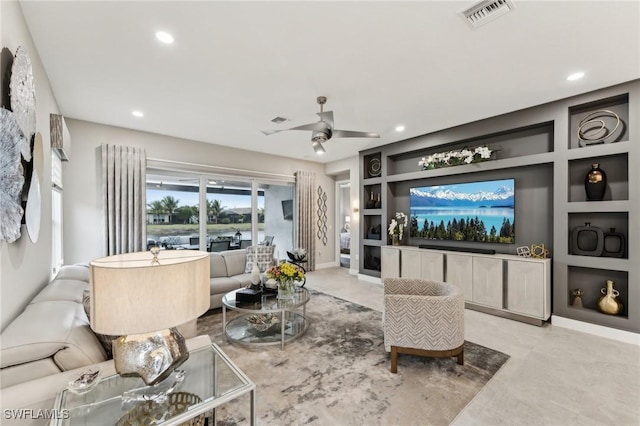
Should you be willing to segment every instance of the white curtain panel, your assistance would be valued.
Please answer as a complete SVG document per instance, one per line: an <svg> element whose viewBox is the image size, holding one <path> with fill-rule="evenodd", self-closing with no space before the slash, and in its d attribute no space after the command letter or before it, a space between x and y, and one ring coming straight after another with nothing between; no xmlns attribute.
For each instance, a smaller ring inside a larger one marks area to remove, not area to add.
<svg viewBox="0 0 640 426"><path fill-rule="evenodd" d="M104 249L106 255L111 255L146 250L146 153L144 149L124 146L102 145L102 174L104 223L105 227L105 242Z"/></svg>
<svg viewBox="0 0 640 426"><path fill-rule="evenodd" d="M307 250L307 257L308 261L306 269L309 271L315 270L315 249L314 218L315 208L314 199L315 173L306 171L298 171L295 173L296 183L297 205L296 246Z"/></svg>

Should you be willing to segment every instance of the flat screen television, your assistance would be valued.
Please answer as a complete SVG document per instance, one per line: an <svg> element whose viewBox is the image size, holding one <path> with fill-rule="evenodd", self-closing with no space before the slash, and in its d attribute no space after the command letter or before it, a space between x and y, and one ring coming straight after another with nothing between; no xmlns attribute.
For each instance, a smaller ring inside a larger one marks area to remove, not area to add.
<svg viewBox="0 0 640 426"><path fill-rule="evenodd" d="M284 200L280 203L282 203L283 216L284 220L292 220L293 218L293 200Z"/></svg>
<svg viewBox="0 0 640 426"><path fill-rule="evenodd" d="M414 187L410 189L410 237L434 240L469 241L477 242L515 244L515 179L498 180L431 186Z"/></svg>

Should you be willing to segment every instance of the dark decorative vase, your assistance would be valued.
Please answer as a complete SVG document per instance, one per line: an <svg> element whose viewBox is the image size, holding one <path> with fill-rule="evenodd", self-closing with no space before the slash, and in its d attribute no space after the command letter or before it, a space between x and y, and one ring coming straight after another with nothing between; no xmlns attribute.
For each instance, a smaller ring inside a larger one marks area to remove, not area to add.
<svg viewBox="0 0 640 426"><path fill-rule="evenodd" d="M369 209L375 208L375 205L374 194L372 191L370 194L370 200L368 200L366 204L366 208Z"/></svg>
<svg viewBox="0 0 640 426"><path fill-rule="evenodd" d="M615 231L615 228L610 228L610 232L604 232L604 245L603 249L602 256L609 257L616 257L620 258L624 257L626 245L625 242L625 236L621 233Z"/></svg>
<svg viewBox="0 0 640 426"><path fill-rule="evenodd" d="M603 200L606 189L606 175L604 171L600 169L598 163L592 163L592 169L586 174L584 182L587 199L589 201L599 201Z"/></svg>
<svg viewBox="0 0 640 426"><path fill-rule="evenodd" d="M604 246L604 234L601 228L593 226L588 222L583 226L579 226L572 229L571 238L571 250L570 254L584 256L600 256L603 254Z"/></svg>
<svg viewBox="0 0 640 426"><path fill-rule="evenodd" d="M376 208L381 208L381 195L382 194L378 193L377 199L375 203L375 208L378 209Z"/></svg>

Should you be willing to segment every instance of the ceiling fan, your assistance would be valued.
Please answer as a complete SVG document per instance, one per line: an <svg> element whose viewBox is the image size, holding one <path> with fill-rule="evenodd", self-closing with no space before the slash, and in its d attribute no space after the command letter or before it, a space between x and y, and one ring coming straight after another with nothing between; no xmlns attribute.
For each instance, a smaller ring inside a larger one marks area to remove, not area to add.
<svg viewBox="0 0 640 426"><path fill-rule="evenodd" d="M275 130L263 130L262 133L269 135L283 131L292 130L309 130L313 132L311 140L314 150L317 154L321 154L326 151L322 144L333 137L340 138L353 137L376 138L380 137L378 133L354 131L342 130L338 130L334 129L333 111L323 112L323 106L328 99L324 96L319 96L316 101L320 106L320 112L316 114L320 117L320 121L287 129Z"/></svg>

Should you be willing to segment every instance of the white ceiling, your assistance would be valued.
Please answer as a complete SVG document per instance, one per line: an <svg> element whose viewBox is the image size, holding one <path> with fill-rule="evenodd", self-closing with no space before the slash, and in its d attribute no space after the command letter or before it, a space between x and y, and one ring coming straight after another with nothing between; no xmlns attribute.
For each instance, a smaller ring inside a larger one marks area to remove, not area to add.
<svg viewBox="0 0 640 426"><path fill-rule="evenodd" d="M22 8L62 112L67 117L314 161L327 162L356 155L358 151L464 123L640 78L640 1L532 1L514 0L515 10L474 31L456 14L475 2L471 1L364 2L294 1L285 2L205 1L102 1L22 1ZM318 158L311 149L310 132L294 131L265 136L261 129L286 128L318 121L316 96L328 96L326 110L333 110L336 129L380 132L381 139L332 139L325 144L327 154ZM169 31L176 38L173 45L163 45L153 37L157 30ZM578 69L587 73L581 81L569 82L565 77ZM278 115L291 119L279 126L269 121ZM140 120L130 114L136 108L146 113ZM407 126L403 134L394 130L398 123Z"/></svg>

